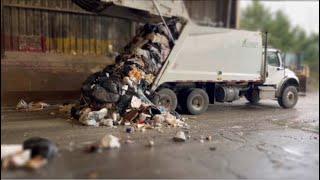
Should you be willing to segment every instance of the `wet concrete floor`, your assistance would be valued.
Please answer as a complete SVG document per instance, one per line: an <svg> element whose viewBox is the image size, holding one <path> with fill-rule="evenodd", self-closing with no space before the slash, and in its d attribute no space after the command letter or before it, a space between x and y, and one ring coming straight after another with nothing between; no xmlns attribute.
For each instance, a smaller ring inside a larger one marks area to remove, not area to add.
<svg viewBox="0 0 320 180"><path fill-rule="evenodd" d="M103 127L90 127L82 126L67 119L59 114L50 115L51 112L56 112L54 108L40 112L18 112L10 107L3 107L1 117L1 140L2 144L20 143L29 137L38 136L49 138L58 144L60 150L59 155L43 168L36 171L30 171L22 169L6 171L1 170L1 178L147 178L236 178L319 179L319 93L309 93L306 97L301 97L295 109L281 109L275 101L266 100L257 105L251 105L242 100L232 103L211 105L206 113L198 116L188 116L187 123L192 127L189 131L191 137L186 143L176 143L171 140L179 128L164 128L162 133L155 130L148 130L144 132L136 132L132 134L125 133L125 127L119 125L117 129ZM83 150L85 146L100 139L104 135L109 133L121 138L121 148L88 155ZM211 135L214 140L201 143L199 138L203 136ZM146 147L147 141L153 139L156 145L152 148ZM136 143L125 145L124 141L129 138Z"/></svg>

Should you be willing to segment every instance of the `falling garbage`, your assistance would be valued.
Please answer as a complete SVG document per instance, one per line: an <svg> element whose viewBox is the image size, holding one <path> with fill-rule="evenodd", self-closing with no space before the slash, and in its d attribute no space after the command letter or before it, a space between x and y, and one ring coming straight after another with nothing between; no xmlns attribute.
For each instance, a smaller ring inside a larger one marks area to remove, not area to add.
<svg viewBox="0 0 320 180"><path fill-rule="evenodd" d="M32 137L23 142L23 144L19 144L7 145L8 144L1 145L1 159L2 169L15 168L19 168L23 167L31 169L38 169L42 167L51 159L58 153L58 149L54 143L47 139L38 137Z"/></svg>
<svg viewBox="0 0 320 180"><path fill-rule="evenodd" d="M147 23L139 29L137 35L132 39L130 43L123 48L119 55L115 57L115 64L107 66L103 70L90 75L84 82L81 88L80 104L74 106L70 115L84 125L93 126L105 125L111 127L111 118L113 121L113 125L126 125L132 127L125 129L129 133L134 131L132 124L144 124L149 126L159 127L164 123L170 126L177 127L183 127L187 125L178 113L170 111L160 106L154 105L152 100L156 94L150 92L151 85L157 76L166 61L169 54L174 45L173 41L179 37L183 23L181 19L177 18L172 18L166 21L170 31L168 31L163 22L156 24ZM170 38L170 34L174 35L174 39Z"/></svg>

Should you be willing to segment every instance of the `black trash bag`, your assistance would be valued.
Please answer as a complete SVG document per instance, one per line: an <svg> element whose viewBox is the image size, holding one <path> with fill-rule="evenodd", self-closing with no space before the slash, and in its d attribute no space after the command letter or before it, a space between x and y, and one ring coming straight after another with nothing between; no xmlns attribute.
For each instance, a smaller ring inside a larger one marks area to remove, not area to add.
<svg viewBox="0 0 320 180"><path fill-rule="evenodd" d="M85 108L86 105L80 105L82 104L74 106L71 108L71 112L69 113L71 113L71 117L75 119L79 120L81 114L80 113L83 108Z"/></svg>
<svg viewBox="0 0 320 180"><path fill-rule="evenodd" d="M159 114L161 114L161 111L157 108L153 106L151 108L150 106L149 113L153 116Z"/></svg>
<svg viewBox="0 0 320 180"><path fill-rule="evenodd" d="M92 95L97 102L100 103L114 103L118 101L119 99L119 94L114 93L110 92L108 92L102 87L98 85L95 85L93 89Z"/></svg>
<svg viewBox="0 0 320 180"><path fill-rule="evenodd" d="M91 84L95 83L96 79L101 76L102 76L102 72L98 71L100 72L97 72L91 75L84 81L83 85L86 84Z"/></svg>
<svg viewBox="0 0 320 180"><path fill-rule="evenodd" d="M122 116L125 112L125 111L130 104L132 97L132 95L126 94L121 96L117 105L117 109L118 113Z"/></svg>
<svg viewBox="0 0 320 180"><path fill-rule="evenodd" d="M176 24L177 26L177 21L179 21L179 19L177 18L171 18L171 19L167 21L167 25L172 35L175 40L179 38L180 33L178 32L177 28Z"/></svg>
<svg viewBox="0 0 320 180"><path fill-rule="evenodd" d="M125 76L127 76L131 70L133 70L131 66L133 65L131 63L127 63L125 64L124 65L122 69L122 74Z"/></svg>
<svg viewBox="0 0 320 180"><path fill-rule="evenodd" d="M89 84L85 84L81 87L81 91L84 96L90 97L91 95L92 90L91 87L93 85Z"/></svg>
<svg viewBox="0 0 320 180"><path fill-rule="evenodd" d="M118 94L119 92L118 83L117 85L116 81L106 77L103 77L99 79L99 85L105 89L106 91Z"/></svg>
<svg viewBox="0 0 320 180"><path fill-rule="evenodd" d="M147 23L143 26L143 31L141 35L141 36L145 37L147 35L151 33L159 33L159 29L158 25Z"/></svg>
<svg viewBox="0 0 320 180"><path fill-rule="evenodd" d="M50 159L54 157L57 154L58 150L57 146L51 141L47 139L39 137L33 137L28 139L23 142L23 149L30 149L31 151L31 157L42 156L43 158Z"/></svg>

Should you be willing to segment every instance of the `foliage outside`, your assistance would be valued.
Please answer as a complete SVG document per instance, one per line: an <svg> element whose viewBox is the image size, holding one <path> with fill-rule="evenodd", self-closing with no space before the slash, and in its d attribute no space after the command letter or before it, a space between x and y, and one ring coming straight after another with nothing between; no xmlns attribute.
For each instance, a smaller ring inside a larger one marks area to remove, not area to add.
<svg viewBox="0 0 320 180"><path fill-rule="evenodd" d="M263 6L263 4L258 1L253 1L251 5L242 10L241 15L240 28L250 30L257 30L263 32L267 31L269 36L268 44L273 47L279 49L284 52L297 53L303 53L303 63L308 65L310 68L313 84L316 84L317 88L319 85L319 33L314 33L307 35L303 28L298 26L292 27L288 17L282 11L278 11L272 14L269 9Z"/></svg>

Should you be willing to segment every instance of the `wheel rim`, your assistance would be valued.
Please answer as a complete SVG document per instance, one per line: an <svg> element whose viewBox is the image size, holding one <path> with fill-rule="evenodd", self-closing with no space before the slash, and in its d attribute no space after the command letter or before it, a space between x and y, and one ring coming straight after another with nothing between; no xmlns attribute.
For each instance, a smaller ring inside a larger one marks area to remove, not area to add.
<svg viewBox="0 0 320 180"><path fill-rule="evenodd" d="M192 99L191 103L192 102L191 104L194 109L199 111L200 109L201 111L204 105L204 101L203 97L199 95L200 96L196 96Z"/></svg>
<svg viewBox="0 0 320 180"><path fill-rule="evenodd" d="M294 104L296 100L296 98L295 94L291 91L289 91L286 96L286 98L289 104Z"/></svg>
<svg viewBox="0 0 320 180"><path fill-rule="evenodd" d="M172 103L172 101L170 97L168 96L161 96L159 101L159 105L160 105L166 108L167 109L171 109Z"/></svg>

